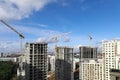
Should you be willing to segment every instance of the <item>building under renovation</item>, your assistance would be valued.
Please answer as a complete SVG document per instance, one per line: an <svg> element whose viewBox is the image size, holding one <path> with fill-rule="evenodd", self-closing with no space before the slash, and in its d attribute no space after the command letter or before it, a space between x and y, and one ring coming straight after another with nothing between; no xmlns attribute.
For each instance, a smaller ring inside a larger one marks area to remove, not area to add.
<svg viewBox="0 0 120 80"><path fill-rule="evenodd" d="M55 67L55 80L73 80L73 48L65 47L56 47L55 52L56 50L55 56L56 60Z"/></svg>
<svg viewBox="0 0 120 80"><path fill-rule="evenodd" d="M35 43L26 43L26 80L47 80L47 44Z"/></svg>

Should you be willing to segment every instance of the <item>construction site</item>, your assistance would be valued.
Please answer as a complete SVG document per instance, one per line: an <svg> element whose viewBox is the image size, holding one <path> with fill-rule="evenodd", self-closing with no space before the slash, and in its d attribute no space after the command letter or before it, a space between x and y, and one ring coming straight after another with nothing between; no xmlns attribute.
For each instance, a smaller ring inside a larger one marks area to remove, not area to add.
<svg viewBox="0 0 120 80"><path fill-rule="evenodd" d="M93 60L97 61L97 47L92 47L92 36L88 35L90 42L90 46L80 46L79 49L79 60L78 64L79 66L77 68L73 67L77 63L73 64L74 59L74 48L63 46L58 46L57 44L59 40L57 39L62 38L63 38L63 42L66 42L65 37L65 35L67 35L71 33L72 32L61 33L63 34L54 35L51 39L55 45L54 46L54 50L55 52L53 53L55 57L55 58L53 57L52 63L54 62L54 64L50 64L52 65L50 66L48 66L48 62L51 63L50 60L51 62L50 57L48 61L48 43L46 42L40 42L26 43L25 48L25 63L23 63L22 44L22 39L24 39L24 36L19 32L4 21L2 19L1 22L7 26L9 28L19 35L20 39L20 51L19 66L17 71L19 78L19 80L77 80L79 78L81 80L82 80L82 64L85 62L89 62L89 60ZM52 69L49 68L52 66L52 68ZM49 72L48 69L50 69L50 70ZM25 70L25 74L24 72Z"/></svg>
<svg viewBox="0 0 120 80"><path fill-rule="evenodd" d="M23 55L22 50L22 39L24 39L24 36L19 32L7 23L3 20L0 20L0 22L1 22L5 25L7 25L5 26L9 28L16 33L18 36L19 34L20 42L20 52L19 50L20 54L19 52L20 56L19 63L18 62L19 66L17 71L19 71L16 73L19 73L19 78L22 79L25 74L24 73L24 68L22 58Z"/></svg>

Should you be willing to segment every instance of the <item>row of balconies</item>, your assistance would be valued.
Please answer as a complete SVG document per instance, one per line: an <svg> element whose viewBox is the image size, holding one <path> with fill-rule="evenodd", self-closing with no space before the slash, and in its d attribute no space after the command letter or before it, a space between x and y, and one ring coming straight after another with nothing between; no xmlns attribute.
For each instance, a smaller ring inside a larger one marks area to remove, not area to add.
<svg viewBox="0 0 120 80"><path fill-rule="evenodd" d="M34 61L31 57L30 62L44 62L42 61L46 62L48 60L44 59L34 59Z"/></svg>

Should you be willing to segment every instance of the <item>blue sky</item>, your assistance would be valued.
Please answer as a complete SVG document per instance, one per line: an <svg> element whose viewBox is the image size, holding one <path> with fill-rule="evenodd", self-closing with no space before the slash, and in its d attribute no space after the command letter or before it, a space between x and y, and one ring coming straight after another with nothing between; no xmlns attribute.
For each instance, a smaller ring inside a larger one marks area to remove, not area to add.
<svg viewBox="0 0 120 80"><path fill-rule="evenodd" d="M69 46L76 47L79 45L90 45L90 40L89 42L88 34L92 36L93 38L93 44L95 45L102 40L106 40L118 38L120 37L120 26L120 4L119 6L120 0L19 0L21 1L13 0L1 0L0 3L0 18L4 20L16 29L21 32L25 36L24 43L29 42L33 42L37 40L41 40L49 39L53 36L57 34L59 34L67 32L72 32L68 35L66 35L67 39L69 36L70 40L71 41L64 43L66 42L62 42L63 38L59 38L59 40L58 44L61 45L65 45ZM1 35L0 42L0 50L2 51L6 51L6 47L9 51L19 50L19 37L12 31L4 25L0 22L0 37ZM50 44L49 47L54 45Z"/></svg>

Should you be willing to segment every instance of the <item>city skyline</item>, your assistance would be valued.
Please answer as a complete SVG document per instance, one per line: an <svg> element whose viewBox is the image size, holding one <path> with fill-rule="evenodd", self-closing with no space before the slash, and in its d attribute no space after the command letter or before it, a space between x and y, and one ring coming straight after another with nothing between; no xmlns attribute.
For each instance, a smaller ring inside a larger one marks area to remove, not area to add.
<svg viewBox="0 0 120 80"><path fill-rule="evenodd" d="M119 24L120 17L120 13L119 8L120 10L119 0L91 0L93 1L85 0L43 0L45 1L39 0L23 0L19 1L11 0L8 0L4 1L0 1L0 19L4 20L16 29L22 33L25 37L24 44L27 42L33 42L44 37L47 39L46 37L50 37L56 34L59 34L67 32L71 32L72 33L67 36L70 37L70 41L64 44L61 40L58 44L59 45L65 45L72 46L85 45L89 45L90 43L89 39L87 35L91 35L93 37L93 41L94 45L95 45L97 41L102 41L100 40L119 38L119 28L120 22ZM13 50L19 50L19 37L13 32L9 30L6 26L1 23L0 24L0 34L1 38L0 45L0 49L7 49L15 51ZM11 48L13 45L12 49Z"/></svg>

